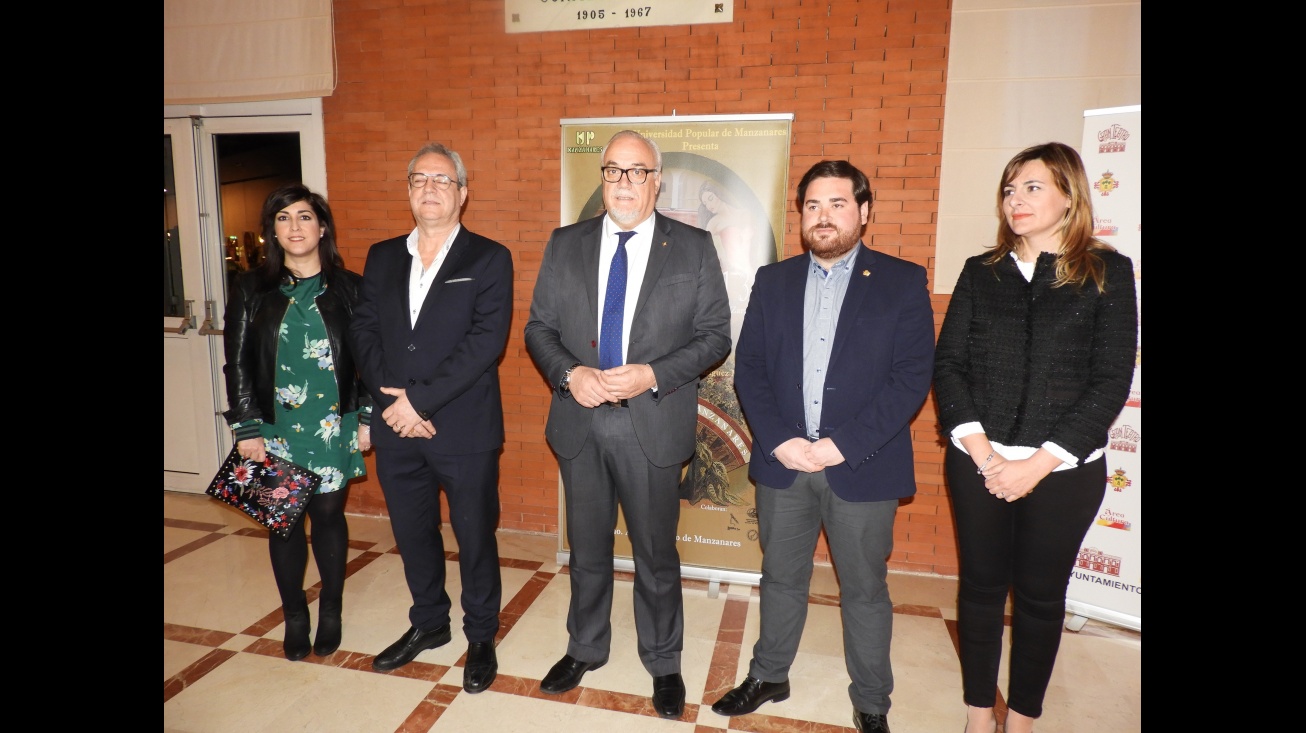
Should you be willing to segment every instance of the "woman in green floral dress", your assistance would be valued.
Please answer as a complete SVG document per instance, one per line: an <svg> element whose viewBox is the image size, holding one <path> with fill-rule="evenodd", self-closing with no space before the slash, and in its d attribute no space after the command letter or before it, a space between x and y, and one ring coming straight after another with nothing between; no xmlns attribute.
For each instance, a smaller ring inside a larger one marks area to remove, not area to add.
<svg viewBox="0 0 1306 733"><path fill-rule="evenodd" d="M366 474L362 451L369 450L371 398L359 380L347 339L361 277L346 269L335 245L333 216L325 199L299 184L279 188L268 196L261 213L266 257L258 267L239 275L229 296L224 323L227 392L230 408L224 415L233 429L241 456L261 462L269 452L312 470L324 479L306 511L312 526L313 553L322 583L317 636L309 647L310 618L304 586L308 553L306 522L299 522L288 539L269 534L269 552L285 618L284 655L292 661L306 657L310 650L323 657L335 651L340 645L342 600L348 544L348 528L344 512L348 482Z"/></svg>

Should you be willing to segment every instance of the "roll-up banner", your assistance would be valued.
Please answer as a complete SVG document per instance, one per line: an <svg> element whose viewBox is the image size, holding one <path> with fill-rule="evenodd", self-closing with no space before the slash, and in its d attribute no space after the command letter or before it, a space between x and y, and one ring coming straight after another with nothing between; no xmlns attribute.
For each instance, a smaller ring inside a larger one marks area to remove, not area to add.
<svg viewBox="0 0 1306 733"><path fill-rule="evenodd" d="M603 214L600 171L602 149L613 134L629 128L656 142L662 154L662 187L655 207L661 214L712 232L730 299L732 352L719 368L705 376L699 387L696 451L684 472L679 491L682 499L678 542L683 576L715 581L758 582L761 558L754 490L747 477L752 440L733 388L733 344L737 341L757 267L778 260L782 254L793 114L563 119L561 123L561 192L560 223L566 225ZM624 517L619 514L615 535L616 569L631 570L633 563ZM565 498L559 482L559 563L567 562Z"/></svg>
<svg viewBox="0 0 1306 733"><path fill-rule="evenodd" d="M1067 626L1077 631L1090 618L1141 631L1141 271L1141 105L1086 111L1081 153L1092 190L1095 235L1132 259L1139 302L1139 338L1133 382L1127 403L1111 428L1106 453L1108 474L1105 499L1082 545L1068 588L1067 611L1073 615Z"/></svg>

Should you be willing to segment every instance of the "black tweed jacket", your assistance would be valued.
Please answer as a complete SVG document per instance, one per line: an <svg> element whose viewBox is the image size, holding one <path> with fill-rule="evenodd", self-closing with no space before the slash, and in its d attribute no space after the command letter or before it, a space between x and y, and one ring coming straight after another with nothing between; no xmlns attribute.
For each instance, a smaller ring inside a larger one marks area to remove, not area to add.
<svg viewBox="0 0 1306 733"><path fill-rule="evenodd" d="M990 440L1006 445L1037 447L1048 440L1082 460L1107 443L1109 429L1128 397L1137 355L1137 303L1132 261L1121 253L1099 252L1106 266L1106 293L1099 293L1095 285L1052 287L1057 256L1046 252L1037 259L1033 280L1027 283L1010 256L993 265L984 264L987 254L969 257L958 280L941 329L935 353L934 384L938 414L945 439L958 424L980 422Z"/></svg>

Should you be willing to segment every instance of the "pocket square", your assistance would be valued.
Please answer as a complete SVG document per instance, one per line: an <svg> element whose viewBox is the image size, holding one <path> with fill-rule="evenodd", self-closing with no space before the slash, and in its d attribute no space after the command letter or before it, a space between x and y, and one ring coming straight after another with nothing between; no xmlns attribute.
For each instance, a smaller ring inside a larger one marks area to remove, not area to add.
<svg viewBox="0 0 1306 733"><path fill-rule="evenodd" d="M462 278L458 278L446 280L444 284L448 284L471 281L475 278L467 277Z"/></svg>

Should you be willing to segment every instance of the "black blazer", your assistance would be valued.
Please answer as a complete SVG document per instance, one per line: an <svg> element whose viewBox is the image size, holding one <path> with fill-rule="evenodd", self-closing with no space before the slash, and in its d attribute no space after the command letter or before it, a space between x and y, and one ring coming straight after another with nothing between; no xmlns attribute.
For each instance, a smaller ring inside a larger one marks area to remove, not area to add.
<svg viewBox="0 0 1306 733"><path fill-rule="evenodd" d="M397 399L380 392L381 387L402 387L414 408L433 422L437 432L430 444L437 453L453 455L493 450L504 445L504 430L498 366L508 340L513 304L513 264L510 251L500 243L472 233L464 225L457 234L424 301L415 325L409 325L409 272L413 259L407 248L407 234L377 243L369 249L364 272L362 294L350 331L360 372L380 411ZM377 446L398 445L403 440L381 420L375 420L371 434Z"/></svg>
<svg viewBox="0 0 1306 733"><path fill-rule="evenodd" d="M1137 304L1132 261L1115 251L1099 252L1106 266L1106 293L1099 293L1096 285L1052 287L1057 256L1046 252L1037 258L1033 280L1027 282L1010 256L993 265L985 264L988 254L969 257L957 282L937 341L934 384L938 413L944 438L962 423L980 422L990 440L1010 446L1038 447L1048 440L1081 460L1107 444L1109 429L1127 401L1137 353Z"/></svg>

